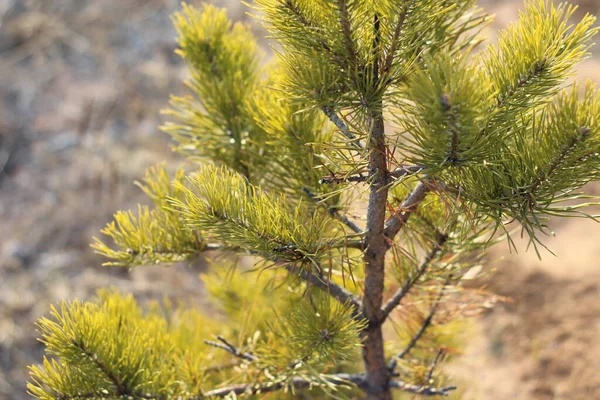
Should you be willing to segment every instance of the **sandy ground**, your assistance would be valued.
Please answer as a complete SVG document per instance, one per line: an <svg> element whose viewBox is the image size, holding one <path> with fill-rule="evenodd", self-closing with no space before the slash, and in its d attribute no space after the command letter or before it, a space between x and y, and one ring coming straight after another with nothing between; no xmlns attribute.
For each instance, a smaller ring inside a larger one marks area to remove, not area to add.
<svg viewBox="0 0 600 400"><path fill-rule="evenodd" d="M32 323L60 299L89 298L98 287L115 286L135 293L141 299L183 295L202 304L202 289L195 278L196 270L183 265L167 269L156 267L140 268L130 273L98 267L102 261L87 246L116 209L128 209L145 198L130 182L141 177L146 168L161 160L180 162L169 150L167 138L155 128L162 122L158 111L165 106L169 93L184 93L180 80L186 75L182 63L173 55L174 35L168 16L179 7L179 0L0 0L0 399L25 400L26 366L40 361L42 352ZM485 283L495 292L514 299L489 311L474 324L463 356L448 366L447 372L468 389L462 398L469 400L532 399L600 399L600 342L594 334L600 330L600 247L600 225L587 221L562 221L555 226L556 237L547 241L558 257L546 254L540 262L533 253L508 254L502 245L492 252L490 265L499 271ZM499 13L491 32L516 18L520 2L486 1L482 6ZM599 64L592 60L583 65L579 75L587 79L600 76ZM242 5L230 0L230 17L247 19ZM577 2L597 14L600 6L596 0ZM588 192L600 193L600 187L591 187Z"/></svg>

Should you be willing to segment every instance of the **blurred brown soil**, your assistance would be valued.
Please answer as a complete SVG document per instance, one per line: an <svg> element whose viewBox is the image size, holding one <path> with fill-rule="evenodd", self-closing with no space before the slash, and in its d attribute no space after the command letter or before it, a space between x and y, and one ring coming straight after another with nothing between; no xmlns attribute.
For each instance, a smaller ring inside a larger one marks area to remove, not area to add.
<svg viewBox="0 0 600 400"><path fill-rule="evenodd" d="M598 373L600 350L598 335L600 331L600 271L572 278L556 276L546 270L529 268L516 262L505 262L498 264L499 272L490 279L488 289L497 294L507 297L513 301L499 304L482 316L472 332L467 335L465 354L449 367L450 372L468 388L461 398L465 400L486 399L545 400L558 399L569 400L600 399L600 377Z"/></svg>
<svg viewBox="0 0 600 400"><path fill-rule="evenodd" d="M178 58L173 55L175 34L168 16L179 7L179 0L0 0L0 399L15 400L26 399L27 366L41 361L43 347L36 341L35 320L48 312L49 304L65 299L90 299L98 288L112 286L135 294L140 300L183 297L202 305L204 298L196 268L181 264L172 268L146 267L129 272L99 267L103 260L92 253L88 245L116 209L128 209L146 200L131 182L142 177L146 168L165 159L171 169L183 161L169 151L167 138L156 127L162 123L159 111L166 106L169 93L185 94L181 81L186 71ZM549 240L558 257L546 255L541 263L531 253L509 256L503 261L494 261L507 252L501 247L492 252L492 264L499 272L488 279L490 289L515 301L492 309L475 324L464 355L447 369L467 389L463 399L600 399L600 354L599 249L600 225L587 221L568 221L556 226L557 238ZM519 2L487 1L482 6L498 12L494 30L515 19ZM579 76L594 78L600 73L599 64L592 60L581 67ZM231 18L247 18L244 7L234 0L228 2ZM586 8L597 13L600 7L596 0L588 0Z"/></svg>

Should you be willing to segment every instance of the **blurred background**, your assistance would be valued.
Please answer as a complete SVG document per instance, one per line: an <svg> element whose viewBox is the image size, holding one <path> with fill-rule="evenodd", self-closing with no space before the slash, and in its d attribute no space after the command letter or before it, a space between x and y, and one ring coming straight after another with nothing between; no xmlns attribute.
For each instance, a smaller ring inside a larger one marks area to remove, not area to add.
<svg viewBox="0 0 600 400"><path fill-rule="evenodd" d="M43 348L37 340L34 322L61 299L92 298L97 288L112 286L135 293L139 300L184 297L202 306L203 296L196 270L184 264L170 268L144 267L131 272L99 267L103 260L92 252L88 245L117 209L128 209L147 200L131 182L142 177L145 169L163 160L173 167L184 161L170 150L168 137L156 128L163 122L159 110L167 105L169 93L184 94L185 67L175 53L175 33L168 16L180 8L179 0L0 0L0 399L17 400L26 399L27 366L41 361ZM498 271L483 282L488 289L511 300L493 307L473 323L472 330L466 334L464 354L445 367L447 374L465 389L461 398L468 400L533 399L600 399L600 248L600 224L582 219L554 222L555 237L546 241L557 257L545 252L542 262L522 245L519 254L509 254L507 245L499 245L489 254L490 266ZM487 1L479 4L497 16L488 33L492 39L496 31L517 18L521 0ZM600 80L600 50L579 68L579 78ZM246 8L236 0L212 1L228 8L231 19L251 21ZM579 0L580 11L599 15L600 0ZM588 193L600 194L600 184L585 188ZM257 25L254 31L262 37L264 33Z"/></svg>

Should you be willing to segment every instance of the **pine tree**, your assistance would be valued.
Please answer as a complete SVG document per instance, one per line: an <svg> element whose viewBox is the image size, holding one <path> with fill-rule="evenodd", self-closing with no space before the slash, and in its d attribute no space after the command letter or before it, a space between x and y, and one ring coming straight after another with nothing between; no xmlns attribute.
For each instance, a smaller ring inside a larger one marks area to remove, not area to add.
<svg viewBox="0 0 600 400"><path fill-rule="evenodd" d="M592 201L577 190L600 177L600 95L590 82L583 87L566 82L577 63L586 57L596 30L589 15L573 26L568 22L575 8L542 0L529 0L518 21L501 33L498 44L479 51L480 32L491 20L470 0L256 0L253 10L277 43L275 62L265 63L248 26L228 21L225 11L207 5L197 9L186 5L173 18L179 37L179 51L190 69L190 97L172 97L165 130L177 142L176 149L198 165L191 174L180 169L171 177L164 165L151 168L140 186L154 205L118 214L102 232L115 242L109 246L97 238L93 248L110 260L105 264L126 267L191 260L208 251L223 253L202 278L219 312L154 304L143 311L131 296L103 290L95 302L65 302L38 323L47 354L41 366L31 366L30 394L39 399L139 398L147 399L254 398L350 398L391 399L407 393L443 397L453 390L437 367L455 346L465 312L477 308L478 297L461 286L468 272L481 263L484 250L520 231L539 252L551 216L593 217L583 210Z"/></svg>

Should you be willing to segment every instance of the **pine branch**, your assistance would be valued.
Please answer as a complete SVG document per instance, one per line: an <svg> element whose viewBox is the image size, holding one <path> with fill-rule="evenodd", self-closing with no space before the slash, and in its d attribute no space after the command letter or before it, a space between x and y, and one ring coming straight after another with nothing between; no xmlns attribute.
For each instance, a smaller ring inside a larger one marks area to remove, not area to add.
<svg viewBox="0 0 600 400"><path fill-rule="evenodd" d="M390 363L388 367L392 374L396 367L398 359L401 359L409 353L415 346L425 332L431 324L436 313L444 293L445 287L449 280L448 278L440 290L440 291L437 297L431 307L430 311L428 315L422 323L420 328L414 335L411 339L409 343ZM438 362L435 360L434 365Z"/></svg>
<svg viewBox="0 0 600 400"><path fill-rule="evenodd" d="M426 376L426 382L430 382L433 378L433 374L440 360L440 359L444 353L443 349L439 349L431 364L428 372Z"/></svg>
<svg viewBox="0 0 600 400"><path fill-rule="evenodd" d="M389 381L389 387L395 389L399 389L403 391L420 395L427 396L448 396L449 392L457 389L457 386L449 386L441 388L435 388L428 386L423 386L415 385L407 383L400 381Z"/></svg>
<svg viewBox="0 0 600 400"><path fill-rule="evenodd" d="M516 93L525 86L530 84L540 77L546 71L549 66L548 60L537 60L528 72L522 74L514 84L507 87L504 92L498 95L496 99L496 108L500 109L509 102Z"/></svg>
<svg viewBox="0 0 600 400"><path fill-rule="evenodd" d="M324 206L326 206L328 213L334 218L335 218L351 229L353 231L359 235L365 232L357 225L353 222L346 216L340 213L338 209L332 206L328 206L323 203ZM314 201L318 202L320 201L319 197L312 192L309 188L303 187L304 192Z"/></svg>
<svg viewBox="0 0 600 400"><path fill-rule="evenodd" d="M390 47L383 66L383 72L385 73L389 72L393 64L395 54L399 44L400 40L400 35L404 25L408 13L409 5L415 0L405 0L402 10L398 15L398 20L395 26Z"/></svg>
<svg viewBox="0 0 600 400"><path fill-rule="evenodd" d="M350 131L348 127L345 123L337 114L333 108L329 106L322 106L321 109L323 112L329 119L339 130L344 136L351 140L353 145L359 149L363 149L362 143L358 142L356 136Z"/></svg>
<svg viewBox="0 0 600 400"><path fill-rule="evenodd" d="M352 37L352 30L349 12L348 7L348 0L338 0L336 1L339 12L340 26L341 24L342 32L344 37L344 41L349 58L349 65L356 65L356 57L357 55L353 38Z"/></svg>
<svg viewBox="0 0 600 400"><path fill-rule="evenodd" d="M359 299L349 291L343 287L321 276L316 275L310 272L305 269L289 263L287 260L275 260L276 262L280 262L284 269L308 283L328 293L342 304L349 304L353 309L353 314L358 317L360 314L361 305ZM350 246L346 245L343 247L362 248L362 241L359 243L350 242ZM215 342L211 342L210 345L216 344L216 347L223 348L224 350L231 351L230 347L224 349L223 345ZM224 248L231 251L234 248ZM251 252L249 253L251 254L260 255Z"/></svg>
<svg viewBox="0 0 600 400"><path fill-rule="evenodd" d="M504 129L506 125L501 122L514 118L522 110L542 104L559 91L562 83L572 72L573 67L588 56L591 38L597 33L598 28L592 28L595 18L590 15L585 16L578 24L573 25L569 21L576 9L565 3L556 6L546 1L532 1L527 3L518 23L511 26L505 31L501 32L497 46L489 48L482 53L484 64L496 94L496 100L489 111L490 123L485 130L491 127Z"/></svg>
<svg viewBox="0 0 600 400"><path fill-rule="evenodd" d="M306 28L311 31L314 31L319 28L303 14L296 3L292 0L285 0L283 3L284 7L287 9L300 25ZM329 54L336 63L342 67L345 67L345 58L344 56L336 52L323 38L319 37L316 40L318 44Z"/></svg>
<svg viewBox="0 0 600 400"><path fill-rule="evenodd" d="M97 393L84 393L73 395L61 393L56 392L58 393L54 393L55 396L57 400L68 400L91 399L100 399L104 398L100 396L106 396L105 394L101 395ZM150 397L153 399L160 399L160 397ZM144 398L146 397L142 397L140 398Z"/></svg>
<svg viewBox="0 0 600 400"><path fill-rule="evenodd" d="M398 289L396 293L388 300L382 310L383 317L382 322L388 317L391 312L399 305L401 301L415 284L418 280L426 271L433 260L438 254L448 239L448 235L444 234L438 237L434 246L417 268L413 275L407 279L402 287Z"/></svg>
<svg viewBox="0 0 600 400"><path fill-rule="evenodd" d="M90 351L87 347L82 341L72 340L72 345L79 349L82 353L86 355L89 360L93 362L100 371L111 381L113 385L116 389L116 395L121 396L129 396L134 394L130 390L123 382L121 378L114 373L114 371L110 370L99 358L96 353Z"/></svg>
<svg viewBox="0 0 600 400"><path fill-rule="evenodd" d="M582 126L578 130L578 134L571 138L568 144L564 145L561 150L550 163L546 171L542 170L534 180L530 188L531 193L535 193L538 188L545 182L550 179L571 152L581 143L587 138L590 133L591 129Z"/></svg>
<svg viewBox="0 0 600 400"><path fill-rule="evenodd" d="M368 181L369 177L361 173L357 175L343 176L332 176L324 177L318 182L324 184L338 184L348 182L357 183L364 182ZM409 175L416 174L422 171L424 167L416 165L403 165L390 172L389 176L396 179Z"/></svg>
<svg viewBox="0 0 600 400"><path fill-rule="evenodd" d="M356 316L360 316L361 305L359 300L353 294L343 287L323 277L318 276L309 272L304 269L288 263L284 268L289 272L299 277L308 283L326 292L342 304L349 304L353 309L353 314Z"/></svg>
<svg viewBox="0 0 600 400"><path fill-rule="evenodd" d="M102 400L107 399L106 393L79 393L74 395L68 394L59 393L55 393L55 398L58 400L76 400L87 399ZM165 396L161 395L146 393L137 393L128 397L129 398L139 399L156 400L166 400Z"/></svg>
<svg viewBox="0 0 600 400"><path fill-rule="evenodd" d="M289 387L296 389L304 389L314 387L318 387L320 383L300 378L294 378L290 381L280 382L265 385L257 384L241 384L233 385L203 393L203 396L207 398L214 397L225 397L232 393L237 395L244 394L254 394L274 392ZM364 387L365 383L365 378L364 374L336 374L324 376L324 379L329 383L338 385L348 383L345 385L349 387L353 386Z"/></svg>
<svg viewBox="0 0 600 400"><path fill-rule="evenodd" d="M248 361L256 361L257 357L252 354L248 352L242 352L228 341L224 337L219 335L217 338L221 343L216 342L207 340L204 340L204 343L211 346L224 350L241 359Z"/></svg>
<svg viewBox="0 0 600 400"><path fill-rule="evenodd" d="M356 249L364 251L365 247L364 240L360 239L359 240L355 240L341 241L339 245L340 246L333 246L336 247L340 247Z"/></svg>
<svg viewBox="0 0 600 400"><path fill-rule="evenodd" d="M241 384L233 385L203 393L203 397L225 397L230 394L254 394L275 392L291 386L295 389L304 389L312 387L318 387L318 384L301 378L295 378L288 382L278 382L269 386L257 384ZM427 386L422 386L410 384L399 380L391 380L388 385L390 388L397 389L407 392L427 396L447 396L449 392L456 389L456 386L451 386L440 388L435 388ZM366 374L341 374L328 375L324 378L329 382L338 385L347 382L365 391L368 389L368 383L366 379Z"/></svg>
<svg viewBox="0 0 600 400"><path fill-rule="evenodd" d="M360 227L353 222L349 220L347 216L341 214L339 211L332 207L329 207L328 209L331 215L340 220L343 224L347 226L353 231L358 234L363 234L364 232Z"/></svg>
<svg viewBox="0 0 600 400"><path fill-rule="evenodd" d="M385 225L384 234L390 241L393 240L396 235L399 231L407 222L413 212L424 199L429 191L431 190L429 184L421 181L413 190L402 204L401 204L399 212L390 217Z"/></svg>
<svg viewBox="0 0 600 400"><path fill-rule="evenodd" d="M368 181L368 176L365 175L361 174L342 177L336 176L332 176L324 177L318 182L321 184L329 184L352 183L359 183Z"/></svg>
<svg viewBox="0 0 600 400"><path fill-rule="evenodd" d="M299 204L291 210L284 195L266 193L256 186L249 184L242 176L227 169L207 165L202 167L193 177L189 178L190 188L175 183L184 193L181 199L171 199L173 208L177 209L184 221L186 227L206 233L230 246L243 248L247 251L257 253L268 259L286 259L291 262L299 261L312 262L328 248L320 239L321 229L326 220L313 216L308 207Z"/></svg>

